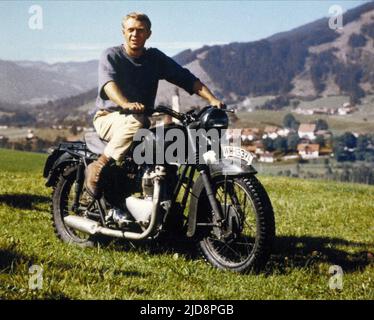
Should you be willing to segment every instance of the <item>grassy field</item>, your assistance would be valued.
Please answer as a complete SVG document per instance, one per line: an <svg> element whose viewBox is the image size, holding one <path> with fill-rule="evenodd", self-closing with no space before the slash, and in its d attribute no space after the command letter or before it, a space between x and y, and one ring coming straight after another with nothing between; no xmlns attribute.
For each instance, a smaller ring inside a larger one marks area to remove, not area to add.
<svg viewBox="0 0 374 320"><path fill-rule="evenodd" d="M69 129L63 129L59 130L50 128L37 128L29 127L31 128L25 127L10 127L2 130L0 127L0 135L4 135L8 137L12 141L16 141L25 140L27 134L29 129L33 130L34 135L42 139L50 141L54 141L58 136L66 138L72 135Z"/></svg>
<svg viewBox="0 0 374 320"><path fill-rule="evenodd" d="M374 268L372 254L374 250L374 188L368 186L320 182L297 179L260 177L271 197L276 215L277 237L273 255L264 272L259 274L239 275L214 269L194 254L193 249L176 243L172 249L145 243L134 247L125 242L118 241L105 246L92 249L83 249L61 243L54 234L49 211L50 190L44 187L44 181L41 175L45 155L0 150L0 299L30 299L34 298L65 299L374 299ZM43 267L43 286L41 290L29 290L29 267L35 264ZM343 286L341 290L329 288L329 268L333 265L339 265L343 270Z"/></svg>
<svg viewBox="0 0 374 320"><path fill-rule="evenodd" d="M323 119L327 121L330 130L335 134L340 135L347 131L370 133L374 131L374 114L370 114L364 109L356 114L344 116L307 115L302 115L293 113L294 117L301 123L310 123L315 121L318 119ZM287 108L281 111L274 111L258 110L251 112L239 112L236 116L240 119L235 123L235 127L240 128L252 127L263 128L268 125L275 125L282 126L284 116L289 113L292 113L291 109Z"/></svg>
<svg viewBox="0 0 374 320"><path fill-rule="evenodd" d="M374 96L371 95L365 98L365 104L360 105L358 111L352 114L344 116L333 115L302 115L294 113L293 114L298 121L302 123L307 123L312 122L318 119L323 119L327 121L331 130L335 134L341 134L347 131L365 132L370 133L374 131ZM252 112L239 112L237 115L239 119L234 125L239 128L250 127L256 127L263 128L267 125L277 125L282 126L284 116L289 113L292 113L292 107L288 107L278 111L257 110ZM347 97L341 96L336 97L330 97L318 99L308 102L303 100L298 107L305 109L321 107L326 107L335 108L340 107L343 103L347 101ZM255 101L252 105L256 105Z"/></svg>

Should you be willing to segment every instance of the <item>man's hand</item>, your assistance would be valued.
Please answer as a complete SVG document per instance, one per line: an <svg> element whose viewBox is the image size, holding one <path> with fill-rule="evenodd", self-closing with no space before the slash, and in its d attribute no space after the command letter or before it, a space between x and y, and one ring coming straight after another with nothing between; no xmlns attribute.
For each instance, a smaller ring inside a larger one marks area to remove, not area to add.
<svg viewBox="0 0 374 320"><path fill-rule="evenodd" d="M214 107L220 108L224 108L225 104L221 101L217 99L211 99L209 102L210 105Z"/></svg>
<svg viewBox="0 0 374 320"><path fill-rule="evenodd" d="M109 81L104 87L104 90L108 98L116 104L124 109L124 112L128 111L130 113L143 113L145 109L144 105L140 103L135 102L135 103L128 102L128 100L123 94L117 84L113 81Z"/></svg>
<svg viewBox="0 0 374 320"><path fill-rule="evenodd" d="M143 104L135 102L136 103L129 103L129 102L122 105L122 108L131 112L132 113L143 113L145 109L145 106Z"/></svg>

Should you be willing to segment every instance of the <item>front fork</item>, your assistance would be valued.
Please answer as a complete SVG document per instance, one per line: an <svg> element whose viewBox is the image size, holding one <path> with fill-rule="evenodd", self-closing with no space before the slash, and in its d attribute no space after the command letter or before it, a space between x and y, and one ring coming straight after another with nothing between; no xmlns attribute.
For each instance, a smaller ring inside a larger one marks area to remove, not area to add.
<svg viewBox="0 0 374 320"><path fill-rule="evenodd" d="M191 130L187 127L187 133L190 147L197 162L197 168L199 172L202 177L207 196L212 209L215 216L215 224L219 227L214 229L216 234L218 238L221 238L222 233L221 232L221 227L224 220L224 216L221 205L220 205L215 196L215 187L211 178L209 168L207 164L199 164L199 147L196 143L196 136L194 137Z"/></svg>
<svg viewBox="0 0 374 320"><path fill-rule="evenodd" d="M201 170L199 170L202 177L207 196L215 217L212 222L217 226L213 227L213 231L219 240L223 235L222 227L225 219L224 214L222 210L222 207L218 201L215 195L216 191L215 186L211 178L210 173L208 166L204 166Z"/></svg>

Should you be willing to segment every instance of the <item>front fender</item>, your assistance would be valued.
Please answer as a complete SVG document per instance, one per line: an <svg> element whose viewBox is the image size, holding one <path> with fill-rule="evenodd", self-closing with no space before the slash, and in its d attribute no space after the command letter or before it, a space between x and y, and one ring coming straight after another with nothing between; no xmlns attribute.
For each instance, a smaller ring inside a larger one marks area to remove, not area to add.
<svg viewBox="0 0 374 320"><path fill-rule="evenodd" d="M208 164L211 177L213 178L217 176L223 175L232 176L244 176L250 174L257 174L257 172L253 166L251 165L244 164L244 162L239 161L223 160L216 164Z"/></svg>
<svg viewBox="0 0 374 320"><path fill-rule="evenodd" d="M252 165L241 165L233 163L221 162L217 164L212 164L208 165L210 173L212 180L220 176L235 177L243 177L251 175L255 175L257 172ZM192 187L188 218L188 223L187 236L192 237L195 235L197 219L197 215L199 203L200 196L204 189L204 185L203 180L200 175Z"/></svg>

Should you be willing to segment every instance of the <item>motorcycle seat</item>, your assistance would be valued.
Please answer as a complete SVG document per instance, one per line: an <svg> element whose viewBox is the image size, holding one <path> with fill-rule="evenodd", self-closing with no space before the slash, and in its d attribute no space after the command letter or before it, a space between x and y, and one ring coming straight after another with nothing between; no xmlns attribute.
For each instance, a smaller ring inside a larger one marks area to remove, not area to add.
<svg viewBox="0 0 374 320"><path fill-rule="evenodd" d="M95 132L89 132L84 135L84 139L87 147L90 151L96 154L100 155L103 153L106 146L108 142L100 138L100 136Z"/></svg>

